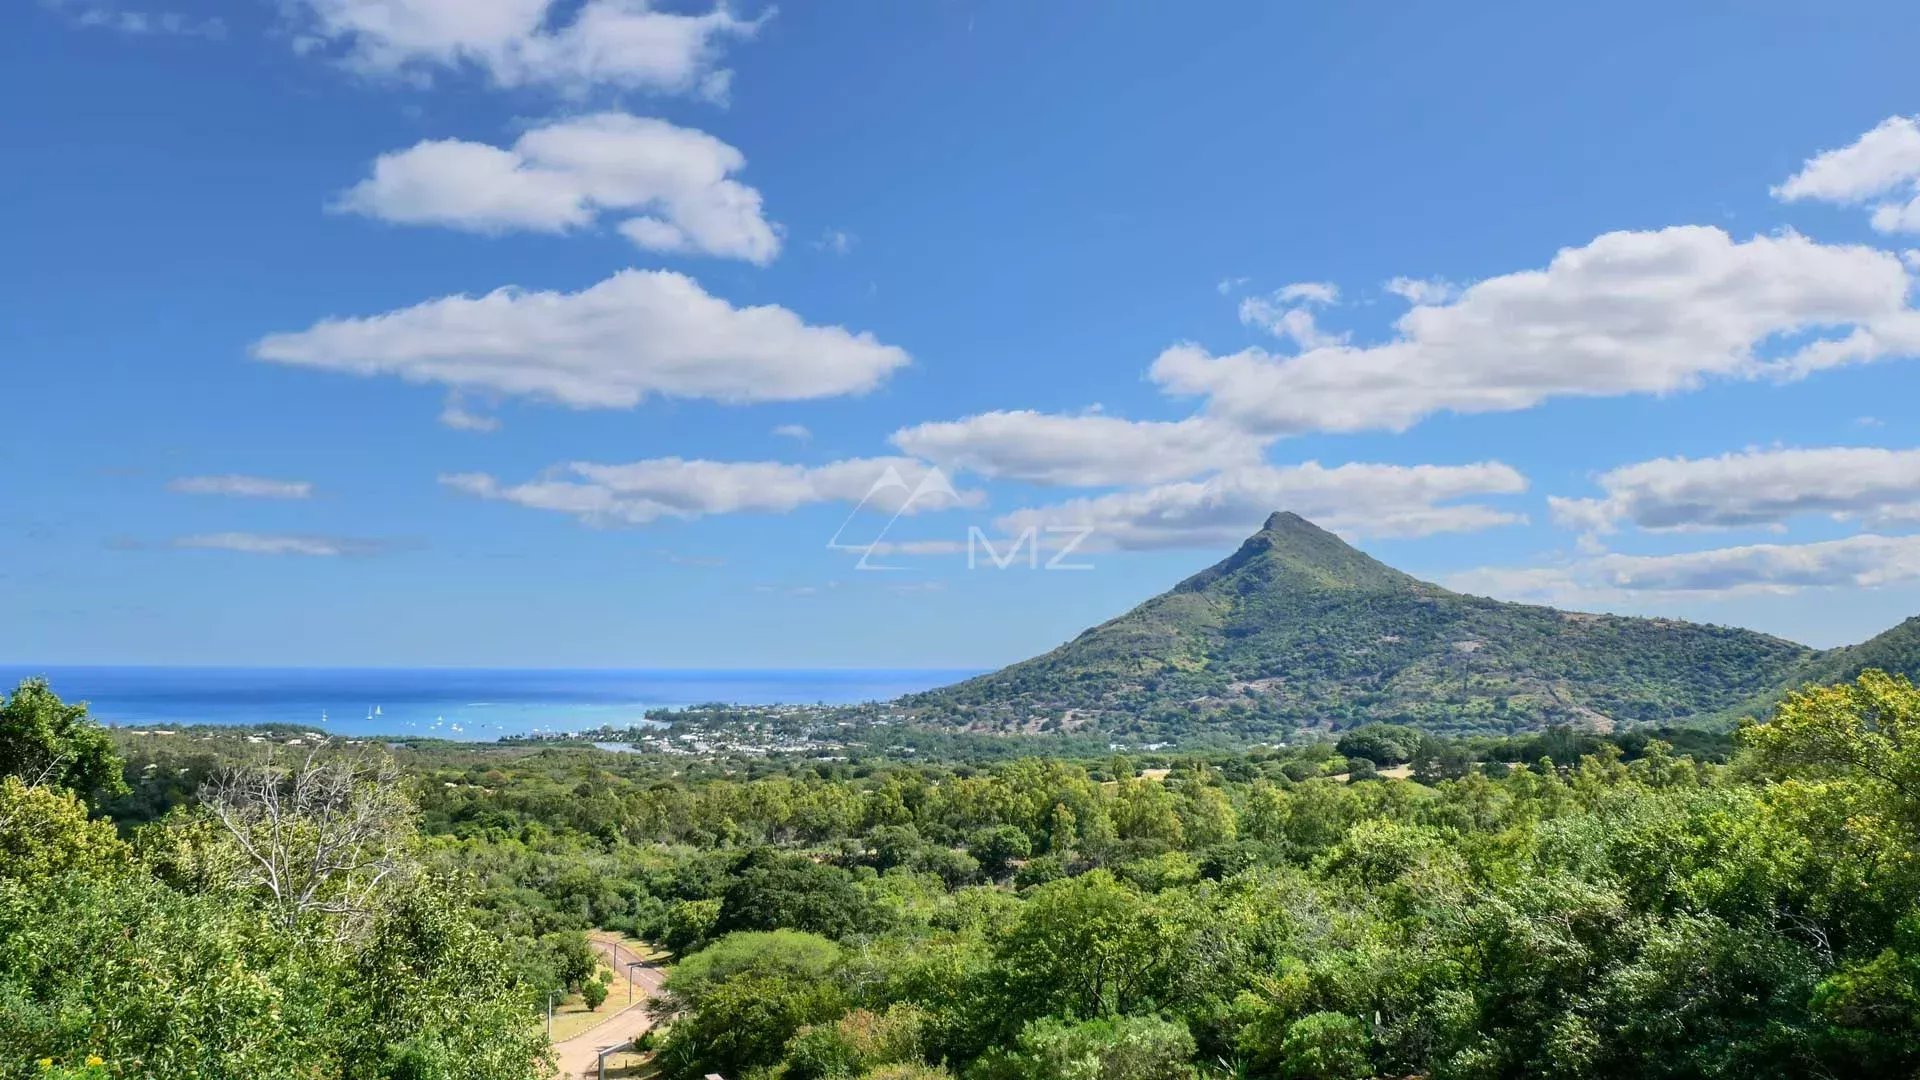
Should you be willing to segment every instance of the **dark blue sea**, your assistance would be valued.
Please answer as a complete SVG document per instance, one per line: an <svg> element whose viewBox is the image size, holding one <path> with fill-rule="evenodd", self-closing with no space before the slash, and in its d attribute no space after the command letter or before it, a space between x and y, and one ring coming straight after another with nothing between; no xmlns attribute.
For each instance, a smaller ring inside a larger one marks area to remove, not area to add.
<svg viewBox="0 0 1920 1080"><path fill-rule="evenodd" d="M36 667L0 664L0 685L9 690L22 678L43 674L63 700L85 700L98 722L125 727L167 727L194 724L293 724L345 735L429 736L487 742L509 734L576 731L641 723L648 710L717 702L744 704L845 704L885 700L957 681L976 672L951 670L593 670L103 667Z"/></svg>

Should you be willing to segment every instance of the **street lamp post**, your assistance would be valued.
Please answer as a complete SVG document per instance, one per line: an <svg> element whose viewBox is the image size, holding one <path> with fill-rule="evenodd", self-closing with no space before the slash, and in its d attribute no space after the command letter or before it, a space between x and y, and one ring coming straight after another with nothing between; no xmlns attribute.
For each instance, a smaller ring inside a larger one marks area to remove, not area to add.
<svg viewBox="0 0 1920 1080"><path fill-rule="evenodd" d="M548 991L546 998L546 1035L551 1043L551 1037L554 999L559 996L564 996L565 990Z"/></svg>
<svg viewBox="0 0 1920 1080"><path fill-rule="evenodd" d="M627 963L629 978L629 988L628 1003L631 1004L633 999L635 975L634 969L645 965L643 961L632 961Z"/></svg>

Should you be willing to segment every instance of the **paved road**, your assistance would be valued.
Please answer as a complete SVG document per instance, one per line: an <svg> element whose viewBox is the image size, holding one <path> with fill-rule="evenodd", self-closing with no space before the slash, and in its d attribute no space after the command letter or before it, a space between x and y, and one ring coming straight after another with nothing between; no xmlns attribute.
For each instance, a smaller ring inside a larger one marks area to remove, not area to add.
<svg viewBox="0 0 1920 1080"><path fill-rule="evenodd" d="M593 942L617 977L609 989L608 1005L620 1004L621 1008L597 1026L554 1045L561 1076L578 1079L595 1077L599 1050L629 1042L650 1028L653 1022L646 1012L646 1004L664 981L664 972L651 965L634 970L634 996L632 1005L625 1005L627 963L642 960L640 955L616 940L596 937Z"/></svg>

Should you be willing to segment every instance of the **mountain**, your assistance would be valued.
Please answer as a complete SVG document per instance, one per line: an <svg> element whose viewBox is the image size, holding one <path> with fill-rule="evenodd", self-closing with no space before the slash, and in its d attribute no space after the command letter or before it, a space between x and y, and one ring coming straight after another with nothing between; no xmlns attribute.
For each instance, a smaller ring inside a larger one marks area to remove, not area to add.
<svg viewBox="0 0 1920 1080"><path fill-rule="evenodd" d="M983 730L1099 730L1136 736L1210 731L1246 738L1300 728L1341 728L1376 719L1453 732L1513 732L1564 722L1605 730L1621 724L1725 720L1743 710L1759 711L1785 688L1813 679L1838 679L1869 665L1910 672L1920 667L1920 618L1862 644L1824 652L1756 631L1663 619L1579 613L1455 593L1387 566L1293 513L1276 513L1229 558L1052 651L993 673L906 699L923 718Z"/></svg>

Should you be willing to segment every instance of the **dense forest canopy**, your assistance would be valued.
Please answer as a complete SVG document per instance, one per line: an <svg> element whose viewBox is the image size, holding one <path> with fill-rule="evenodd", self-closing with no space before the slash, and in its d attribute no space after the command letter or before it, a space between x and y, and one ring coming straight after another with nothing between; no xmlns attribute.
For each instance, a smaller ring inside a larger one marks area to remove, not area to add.
<svg viewBox="0 0 1920 1080"><path fill-rule="evenodd" d="M1875 674L1790 696L1768 722L1725 736L1555 730L1518 738L1445 739L1404 726L1361 726L1334 743L1198 755L927 762L663 759L571 748L449 746L273 748L203 731L160 738L118 734L119 782L46 768L104 734L70 711L64 725L42 723L51 688L23 685L0 717L0 1058L30 1077L539 1077L547 1067L538 1011L547 987L592 981L583 931L612 928L662 943L679 958L653 1008L665 1024L651 1037L660 1076L937 1078L1804 1077L1913 1074L1920 1053L1920 694L1903 678ZM331 872L299 876L325 844L352 848Z"/></svg>

